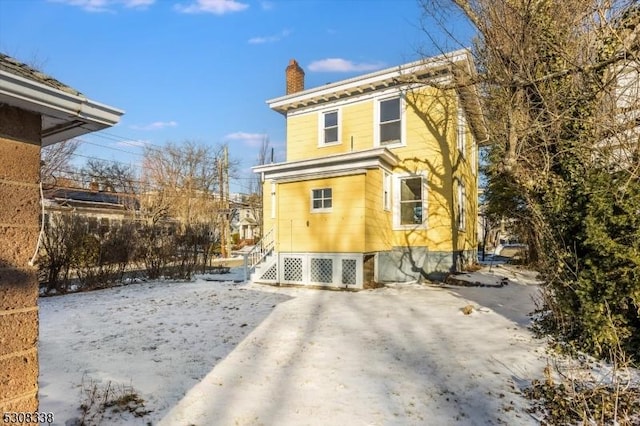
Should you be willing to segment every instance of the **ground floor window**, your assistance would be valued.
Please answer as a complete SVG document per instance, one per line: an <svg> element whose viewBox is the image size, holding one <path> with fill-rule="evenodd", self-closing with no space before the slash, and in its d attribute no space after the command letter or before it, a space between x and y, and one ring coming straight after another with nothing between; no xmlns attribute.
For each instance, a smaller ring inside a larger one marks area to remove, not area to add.
<svg viewBox="0 0 640 426"><path fill-rule="evenodd" d="M426 186L425 177L421 175L411 175L407 176L400 176L396 178L394 193L394 223L396 227L412 227L424 225L426 221Z"/></svg>
<svg viewBox="0 0 640 426"><path fill-rule="evenodd" d="M312 208L311 210L315 212L330 211L332 207L332 188L323 188L319 189L312 189Z"/></svg>
<svg viewBox="0 0 640 426"><path fill-rule="evenodd" d="M457 213L457 224L459 230L465 230L466 222L466 191L464 186L459 180L457 183L458 198Z"/></svg>

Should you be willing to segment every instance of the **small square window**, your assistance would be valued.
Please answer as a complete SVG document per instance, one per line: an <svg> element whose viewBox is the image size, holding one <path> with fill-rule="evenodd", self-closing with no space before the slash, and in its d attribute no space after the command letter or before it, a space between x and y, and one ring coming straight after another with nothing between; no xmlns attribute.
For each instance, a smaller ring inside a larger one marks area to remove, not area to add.
<svg viewBox="0 0 640 426"><path fill-rule="evenodd" d="M332 188L324 188L320 189L312 189L312 211L329 211L332 207Z"/></svg>

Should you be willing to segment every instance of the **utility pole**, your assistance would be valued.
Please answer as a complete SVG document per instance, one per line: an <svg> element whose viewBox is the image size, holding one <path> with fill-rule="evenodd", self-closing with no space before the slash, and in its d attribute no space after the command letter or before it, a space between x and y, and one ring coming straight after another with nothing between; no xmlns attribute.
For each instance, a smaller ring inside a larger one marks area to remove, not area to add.
<svg viewBox="0 0 640 426"><path fill-rule="evenodd" d="M220 209L222 214L221 221L221 228L220 232L221 240L221 254L223 258L227 258L230 256L231 248L231 242L229 237L230 231L230 221L229 180L228 169L229 165L228 160L228 148L225 144L223 148L223 157L219 163L220 199Z"/></svg>
<svg viewBox="0 0 640 426"><path fill-rule="evenodd" d="M223 171L224 177L224 184L225 188L224 192L226 196L225 199L224 231L225 239L225 250L226 254L225 257L230 257L231 251L230 224L230 216L231 212L230 207L230 198L229 179L229 175L228 171L229 167L228 151L228 147L226 144L224 147L224 156L223 163L224 167Z"/></svg>

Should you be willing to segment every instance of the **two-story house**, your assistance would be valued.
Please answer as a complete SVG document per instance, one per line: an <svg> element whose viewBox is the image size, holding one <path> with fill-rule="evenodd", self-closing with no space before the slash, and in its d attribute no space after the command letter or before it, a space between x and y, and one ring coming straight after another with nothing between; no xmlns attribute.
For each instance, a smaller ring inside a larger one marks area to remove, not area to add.
<svg viewBox="0 0 640 426"><path fill-rule="evenodd" d="M287 95L267 101L268 106L286 117L286 162L255 167L263 181L263 245L273 251L254 272L254 282L352 288L369 288L381 282L404 282L436 277L463 268L476 258L477 187L478 181L477 141L483 140L478 100L470 80L476 72L469 52L463 50L309 89L304 90L304 72L293 59L286 70Z"/></svg>

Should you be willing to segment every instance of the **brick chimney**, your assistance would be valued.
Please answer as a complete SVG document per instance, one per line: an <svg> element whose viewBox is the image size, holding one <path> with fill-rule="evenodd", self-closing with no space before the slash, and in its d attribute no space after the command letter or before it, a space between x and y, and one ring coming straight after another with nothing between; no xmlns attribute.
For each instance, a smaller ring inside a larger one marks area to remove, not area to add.
<svg viewBox="0 0 640 426"><path fill-rule="evenodd" d="M295 59L291 59L286 69L286 95L302 91L304 90L304 71L299 65Z"/></svg>

